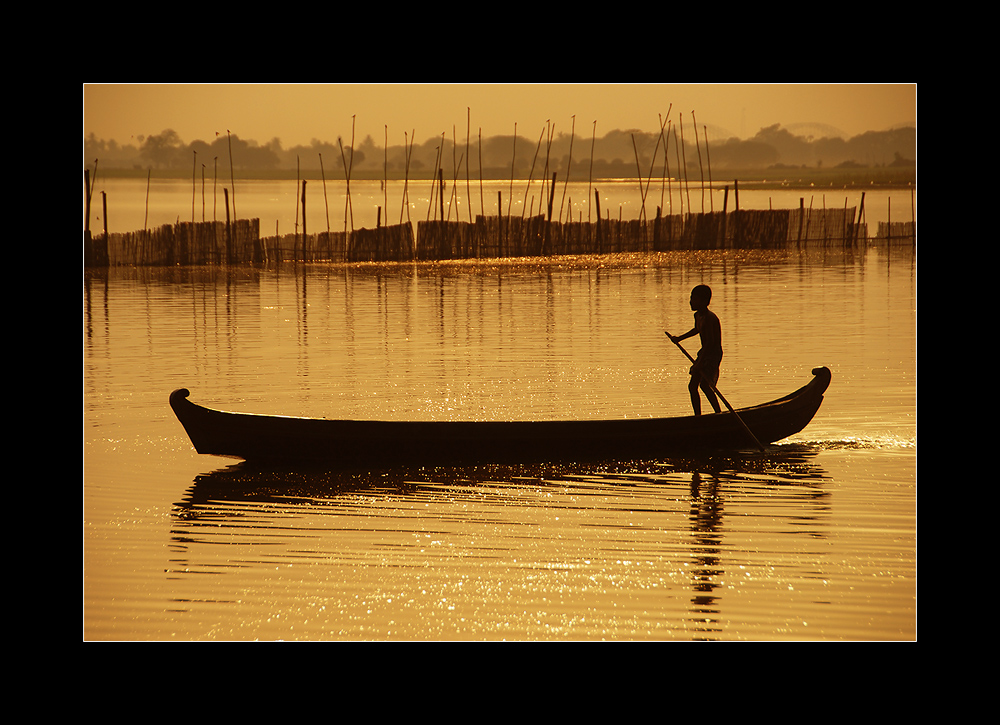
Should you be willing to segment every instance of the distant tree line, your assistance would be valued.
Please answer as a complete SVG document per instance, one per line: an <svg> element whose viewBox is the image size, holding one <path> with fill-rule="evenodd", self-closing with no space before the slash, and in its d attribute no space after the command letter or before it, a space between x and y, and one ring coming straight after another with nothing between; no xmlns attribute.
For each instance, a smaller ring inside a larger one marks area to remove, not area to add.
<svg viewBox="0 0 1000 725"><path fill-rule="evenodd" d="M679 176L680 167L686 166L688 175L698 176L700 170L791 168L872 168L916 165L916 128L910 127L868 132L851 138L798 136L777 124L761 129L753 138L708 139L707 131L667 126L662 133L633 130L613 130L601 136L543 130L539 137L501 135L467 140L436 136L417 144L410 139L386 146L367 136L354 148L339 138L336 143L314 140L309 144L285 148L277 137L263 144L231 134L218 134L210 141L185 141L171 128L150 136L140 136L124 145L89 134L83 143L86 164L97 162L103 170L148 169L177 173L197 171L224 176L232 170L245 177L250 174L287 175L299 172L313 177L321 172L329 179L344 179L348 167L353 178L430 178L441 168L445 178L509 178L512 174L518 178L554 173L579 178L635 177L639 170L644 174Z"/></svg>

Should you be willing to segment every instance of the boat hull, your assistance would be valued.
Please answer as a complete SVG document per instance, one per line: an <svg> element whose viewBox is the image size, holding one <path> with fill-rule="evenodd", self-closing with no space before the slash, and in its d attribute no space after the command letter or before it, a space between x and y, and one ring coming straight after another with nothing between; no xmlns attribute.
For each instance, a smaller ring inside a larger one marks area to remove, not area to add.
<svg viewBox="0 0 1000 725"><path fill-rule="evenodd" d="M648 459L700 450L753 448L754 444L733 412L671 418L604 420L496 422L437 421L433 422L336 420L237 413L214 410L190 402L188 389L179 389L170 394L170 405L198 453L241 458L249 461L318 462L339 468L382 468L403 465L449 465L527 462ZM787 396L764 404L736 411L761 444L773 443L801 431L817 413L831 379L829 368L814 368L811 382Z"/></svg>

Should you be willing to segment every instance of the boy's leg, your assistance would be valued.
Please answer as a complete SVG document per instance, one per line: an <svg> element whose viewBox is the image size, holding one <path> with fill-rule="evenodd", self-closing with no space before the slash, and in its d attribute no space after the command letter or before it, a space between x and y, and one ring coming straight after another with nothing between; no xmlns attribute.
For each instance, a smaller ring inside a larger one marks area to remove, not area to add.
<svg viewBox="0 0 1000 725"><path fill-rule="evenodd" d="M701 385L701 389L704 393L706 398L716 413L722 412L715 393L711 386L702 379Z"/></svg>
<svg viewBox="0 0 1000 725"><path fill-rule="evenodd" d="M695 370L693 370L691 379L688 386L692 405L695 416L701 415L701 402L699 394L700 374Z"/></svg>
<svg viewBox="0 0 1000 725"><path fill-rule="evenodd" d="M716 413L722 412L713 387L718 382L720 371L717 365L703 371L707 380L703 378L701 381L701 389L704 393L707 399Z"/></svg>

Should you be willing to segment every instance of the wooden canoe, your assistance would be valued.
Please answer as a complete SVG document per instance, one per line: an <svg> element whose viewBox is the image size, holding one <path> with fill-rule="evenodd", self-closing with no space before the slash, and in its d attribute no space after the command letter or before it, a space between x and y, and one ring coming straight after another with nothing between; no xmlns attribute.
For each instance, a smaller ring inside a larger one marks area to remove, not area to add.
<svg viewBox="0 0 1000 725"><path fill-rule="evenodd" d="M338 420L236 413L209 409L189 401L188 389L177 389L169 397L171 407L199 453L240 458L250 461L320 463L338 468L383 468L405 465L463 465L496 463L617 460L653 460L659 457L715 449L748 449L756 447L732 412L670 418L504 422L438 421L434 422ZM801 431L817 413L832 377L828 367L813 368L813 379L793 393L767 403L737 410L738 414L762 444L773 443Z"/></svg>

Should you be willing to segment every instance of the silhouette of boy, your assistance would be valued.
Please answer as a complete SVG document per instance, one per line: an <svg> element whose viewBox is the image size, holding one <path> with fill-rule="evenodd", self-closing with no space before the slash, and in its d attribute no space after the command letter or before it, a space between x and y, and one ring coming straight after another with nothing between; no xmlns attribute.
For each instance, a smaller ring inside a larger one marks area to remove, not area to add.
<svg viewBox="0 0 1000 725"><path fill-rule="evenodd" d="M695 416L701 414L700 388L716 413L720 413L720 406L713 388L718 381L723 353L721 338L721 324L717 315L708 308L712 294L710 287L701 283L692 290L689 304L694 312L694 328L679 336L668 335L675 344L699 333L702 346L697 355L695 362L690 369L691 378L688 387Z"/></svg>

